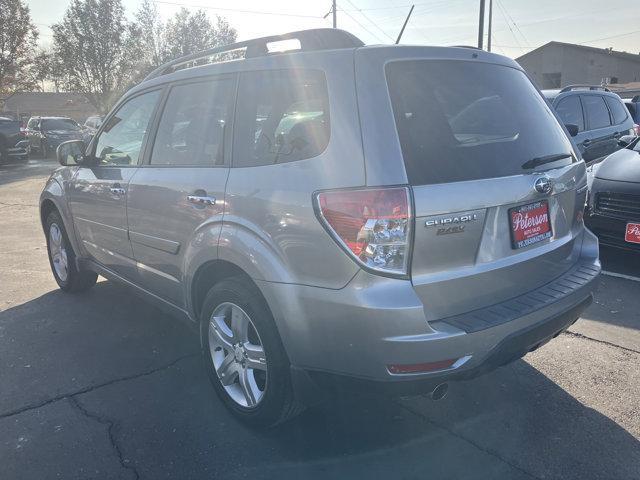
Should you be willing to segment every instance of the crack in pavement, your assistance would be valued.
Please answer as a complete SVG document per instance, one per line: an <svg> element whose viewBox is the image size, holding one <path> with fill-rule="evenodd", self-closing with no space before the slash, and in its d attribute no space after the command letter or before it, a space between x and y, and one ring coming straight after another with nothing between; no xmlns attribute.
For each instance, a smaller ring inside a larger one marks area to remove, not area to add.
<svg viewBox="0 0 640 480"><path fill-rule="evenodd" d="M60 394L35 404L30 404L8 412L0 413L0 420L16 415L32 410L37 409L64 399L72 398L78 395L83 394L117 383L151 375L160 371L168 369L185 359L196 357L200 353L191 353L179 357L171 362L162 366L158 367L142 372L110 380L99 384L93 385L71 392Z"/></svg>
<svg viewBox="0 0 640 480"><path fill-rule="evenodd" d="M497 452L489 448L483 446L469 438L468 438L449 427L428 417L422 413L408 406L396 401L396 404L407 411L421 418L432 425L446 431L450 434L463 441L468 443L479 450L497 459L514 469L519 471L527 476L537 480L543 480L543 477L539 477L516 465L504 458Z"/></svg>
<svg viewBox="0 0 640 480"><path fill-rule="evenodd" d="M88 411L80 402L76 397L72 396L68 398L69 403L84 415L89 418L96 421L101 424L107 426L107 432L110 443L118 459L120 464L123 468L132 472L136 480L140 480L140 475L135 466L135 465L125 458L122 450L117 442L114 430L116 427L116 422L105 417Z"/></svg>
<svg viewBox="0 0 640 480"><path fill-rule="evenodd" d="M640 351L636 350L626 347L604 340L593 338L580 333L568 330L566 330L562 333L572 337L577 338L588 340L623 350L631 353L640 354Z"/></svg>

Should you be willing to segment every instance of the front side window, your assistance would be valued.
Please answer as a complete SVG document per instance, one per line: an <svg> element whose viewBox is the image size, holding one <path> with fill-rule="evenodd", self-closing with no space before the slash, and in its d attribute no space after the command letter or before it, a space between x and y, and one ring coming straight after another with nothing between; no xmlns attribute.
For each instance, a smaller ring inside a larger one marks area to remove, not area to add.
<svg viewBox="0 0 640 480"><path fill-rule="evenodd" d="M38 124L38 119L30 119L28 123L27 128L32 129L32 130L37 128Z"/></svg>
<svg viewBox="0 0 640 480"><path fill-rule="evenodd" d="M157 131L150 163L154 165L199 166L211 166L224 164L224 141L226 126L229 122L233 106L234 84L233 80L211 80L206 82L174 86L171 90Z"/></svg>
<svg viewBox="0 0 640 480"><path fill-rule="evenodd" d="M579 131L584 131L584 121L583 112L579 96L574 95L566 97L559 102L556 108L556 110L561 120L565 124L572 124L577 125Z"/></svg>
<svg viewBox="0 0 640 480"><path fill-rule="evenodd" d="M621 101L611 97L605 97L606 102L610 110L613 120L614 126L622 123L626 120L627 116L627 110L623 105Z"/></svg>
<svg viewBox="0 0 640 480"><path fill-rule="evenodd" d="M238 111L235 132L233 163L235 167L266 165L295 161L318 156L327 146L330 133L328 96L326 82L323 72L312 70L296 70L249 72L241 74L238 98Z"/></svg>
<svg viewBox="0 0 640 480"><path fill-rule="evenodd" d="M160 94L160 91L153 91L135 97L124 104L115 114L111 116L97 140L95 155L100 165L113 165L122 166L138 164L143 142L147 133L152 116Z"/></svg>
<svg viewBox="0 0 640 480"><path fill-rule="evenodd" d="M587 119L588 126L590 130L608 127L611 125L609 113L603 97L599 95L582 95L582 101Z"/></svg>

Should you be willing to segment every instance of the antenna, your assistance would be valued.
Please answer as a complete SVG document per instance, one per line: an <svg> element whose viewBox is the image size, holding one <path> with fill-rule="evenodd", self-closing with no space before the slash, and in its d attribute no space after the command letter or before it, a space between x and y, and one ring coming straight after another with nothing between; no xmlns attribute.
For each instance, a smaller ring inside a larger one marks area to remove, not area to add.
<svg viewBox="0 0 640 480"><path fill-rule="evenodd" d="M414 9L415 5L412 5L403 25L399 34L396 40L395 44L399 44L399 43L404 32L405 28Z"/></svg>

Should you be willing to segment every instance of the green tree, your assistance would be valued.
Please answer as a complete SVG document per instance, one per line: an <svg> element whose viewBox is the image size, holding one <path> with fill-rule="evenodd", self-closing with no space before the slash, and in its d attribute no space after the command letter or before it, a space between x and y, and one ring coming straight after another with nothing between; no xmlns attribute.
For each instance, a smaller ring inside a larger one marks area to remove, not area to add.
<svg viewBox="0 0 640 480"><path fill-rule="evenodd" d="M136 19L140 33L140 44L142 51L142 61L144 70L149 71L161 65L164 61L164 42L163 38L164 32L164 25L160 18L156 5L149 0L143 0L136 14Z"/></svg>
<svg viewBox="0 0 640 480"><path fill-rule="evenodd" d="M175 16L168 20L164 28L163 41L164 39L163 57L165 61L214 47L236 42L237 33L224 18L217 16L214 26L204 10L198 10L192 13L183 7Z"/></svg>
<svg viewBox="0 0 640 480"><path fill-rule="evenodd" d="M54 50L57 61L65 73L67 86L70 90L84 94L92 105L101 113L106 113L119 96L140 76L141 62L140 64L141 48L140 43L141 33L137 24L126 20L121 0L72 0L65 13L62 21L52 26L54 42Z"/></svg>
<svg viewBox="0 0 640 480"><path fill-rule="evenodd" d="M31 73L31 69L36 49L36 44L38 36L38 32L31 19L29 7L21 0L0 0L0 95L20 91L30 90L37 86Z"/></svg>

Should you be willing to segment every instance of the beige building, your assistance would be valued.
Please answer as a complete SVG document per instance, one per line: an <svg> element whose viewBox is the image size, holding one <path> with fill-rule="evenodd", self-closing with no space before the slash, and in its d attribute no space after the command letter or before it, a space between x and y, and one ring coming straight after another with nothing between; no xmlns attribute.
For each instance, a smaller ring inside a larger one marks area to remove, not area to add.
<svg viewBox="0 0 640 480"><path fill-rule="evenodd" d="M95 114L95 109L82 94L70 93L44 92L25 92L23 93L15 93L0 99L0 116L11 117L26 122L30 116L63 116L72 118L81 123L85 121L87 117Z"/></svg>
<svg viewBox="0 0 640 480"><path fill-rule="evenodd" d="M516 59L516 60L534 80L541 89L558 88L575 84L605 85L635 82L640 82L640 54L621 52L610 49L604 49L552 41Z"/></svg>

